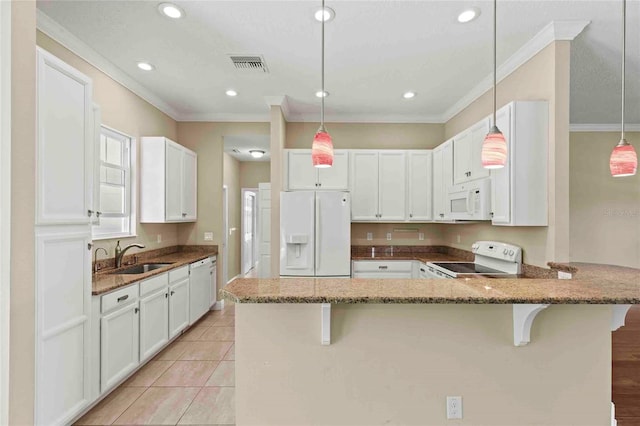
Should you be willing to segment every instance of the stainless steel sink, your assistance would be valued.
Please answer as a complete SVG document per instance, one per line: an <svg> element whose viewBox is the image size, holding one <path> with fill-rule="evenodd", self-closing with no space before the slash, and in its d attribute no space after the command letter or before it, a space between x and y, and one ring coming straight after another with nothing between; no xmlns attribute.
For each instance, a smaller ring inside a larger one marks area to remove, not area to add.
<svg viewBox="0 0 640 426"><path fill-rule="evenodd" d="M113 272L113 274L140 274L148 272L157 269L165 267L173 263L149 263L147 264L142 264L134 266L118 271Z"/></svg>

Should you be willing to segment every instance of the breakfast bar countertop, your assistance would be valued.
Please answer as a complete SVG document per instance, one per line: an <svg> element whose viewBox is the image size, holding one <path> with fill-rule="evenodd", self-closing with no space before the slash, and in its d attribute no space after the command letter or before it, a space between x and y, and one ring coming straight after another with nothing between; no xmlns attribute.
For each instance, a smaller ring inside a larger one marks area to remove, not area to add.
<svg viewBox="0 0 640 426"><path fill-rule="evenodd" d="M640 269L578 263L573 265L577 268L576 278L570 280L530 278L501 278L479 277L455 279L384 279L312 278L237 279L221 290L221 296L237 303L343 303L347 304L368 303L446 304L640 304Z"/></svg>
<svg viewBox="0 0 640 426"><path fill-rule="evenodd" d="M101 271L92 276L92 295L100 295L151 277L157 275L167 272L171 270L218 254L217 246L177 246L173 252L165 250L151 251L148 255L144 252L138 254L144 259L137 263L169 263L164 267L140 274L118 274L115 269L109 269ZM125 269L135 265L128 265L118 269Z"/></svg>

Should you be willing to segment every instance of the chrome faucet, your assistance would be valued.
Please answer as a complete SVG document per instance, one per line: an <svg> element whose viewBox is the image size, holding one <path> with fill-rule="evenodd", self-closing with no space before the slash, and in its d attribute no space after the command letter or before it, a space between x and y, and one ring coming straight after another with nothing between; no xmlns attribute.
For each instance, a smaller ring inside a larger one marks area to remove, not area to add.
<svg viewBox="0 0 640 426"><path fill-rule="evenodd" d="M118 255L116 255L115 260L115 266L116 268L120 268L122 263L122 259L126 251L127 251L131 248L136 247L141 249L146 247L144 245L135 243L127 246L122 249Z"/></svg>
<svg viewBox="0 0 640 426"><path fill-rule="evenodd" d="M101 247L99 247L95 249L94 254L94 273L98 272L101 269L97 263L97 255L99 250L102 250L106 256L108 256L108 252L105 248Z"/></svg>

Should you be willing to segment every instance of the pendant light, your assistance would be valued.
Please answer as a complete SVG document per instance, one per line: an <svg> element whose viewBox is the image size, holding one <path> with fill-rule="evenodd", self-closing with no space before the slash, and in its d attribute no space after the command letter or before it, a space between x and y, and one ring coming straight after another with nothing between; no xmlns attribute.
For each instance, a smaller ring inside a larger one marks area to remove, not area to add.
<svg viewBox="0 0 640 426"><path fill-rule="evenodd" d="M613 150L610 157L610 172L613 177L622 177L635 175L637 170L637 156L633 146L626 141L625 136L625 82L626 36L626 0L623 0L623 17L622 58L622 104L621 135L621 139L617 145Z"/></svg>
<svg viewBox="0 0 640 426"><path fill-rule="evenodd" d="M496 118L496 101L497 71L496 37L497 33L496 28L496 5L497 1L494 0L493 5L493 63L494 67L493 72L493 124L483 143L481 155L482 166L487 169L496 169L505 167L507 157L507 144L503 134L497 127Z"/></svg>
<svg viewBox="0 0 640 426"><path fill-rule="evenodd" d="M332 166L334 154L332 140L324 125L324 102L326 96L321 96L321 123L319 128L314 137L312 147L312 157L313 165L318 168L327 168ZM321 20L321 37L322 41L321 54L321 92L325 93L324 80L324 51L325 47L324 34L324 27L326 19L323 17ZM322 0L322 10L325 11L325 2Z"/></svg>

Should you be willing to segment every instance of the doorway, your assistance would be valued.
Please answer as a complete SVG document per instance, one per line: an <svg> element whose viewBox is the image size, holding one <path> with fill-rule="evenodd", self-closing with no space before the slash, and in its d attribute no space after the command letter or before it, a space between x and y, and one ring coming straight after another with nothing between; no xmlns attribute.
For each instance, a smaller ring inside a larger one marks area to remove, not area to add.
<svg viewBox="0 0 640 426"><path fill-rule="evenodd" d="M229 232L228 192L228 185L223 185L223 210L222 208L223 216L223 230L222 253L222 286L226 286L228 282L228 266L229 252L228 248Z"/></svg>
<svg viewBox="0 0 640 426"><path fill-rule="evenodd" d="M241 230L242 239L241 246L241 253L242 263L241 274L245 275L255 268L257 261L257 231L258 223L257 219L258 205L257 188L242 188L242 204L241 209L242 213Z"/></svg>

